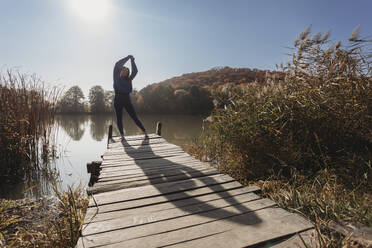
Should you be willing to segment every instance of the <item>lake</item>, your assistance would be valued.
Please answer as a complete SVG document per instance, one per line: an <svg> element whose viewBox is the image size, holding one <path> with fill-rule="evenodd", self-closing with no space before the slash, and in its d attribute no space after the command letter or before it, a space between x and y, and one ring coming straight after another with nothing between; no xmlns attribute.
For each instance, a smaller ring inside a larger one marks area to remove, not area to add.
<svg viewBox="0 0 372 248"><path fill-rule="evenodd" d="M101 161L101 155L105 152L107 144L108 127L112 123L114 128L114 135L119 135L116 126L115 116L107 115L57 115L55 125L58 148L57 149L58 159L52 163L52 167L57 173L57 183L64 191L71 187L76 187L80 185L85 188L89 181L90 174L87 173L86 164L92 161ZM162 136L169 142L177 145L182 146L199 136L201 132L203 116L178 115L138 115L149 133L154 133L159 120L162 124ZM37 198L43 196L52 194L52 190L48 176L39 173L31 179L26 179L19 183L15 184L0 185L0 198L4 198L17 199L25 197L32 197ZM133 135L142 133L136 126L132 120L128 115L124 115L124 123L125 135Z"/></svg>

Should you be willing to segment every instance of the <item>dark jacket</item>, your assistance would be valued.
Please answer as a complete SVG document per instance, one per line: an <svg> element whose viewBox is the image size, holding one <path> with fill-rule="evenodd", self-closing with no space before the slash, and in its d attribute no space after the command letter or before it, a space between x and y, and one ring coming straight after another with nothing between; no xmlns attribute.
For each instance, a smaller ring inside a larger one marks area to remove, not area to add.
<svg viewBox="0 0 372 248"><path fill-rule="evenodd" d="M129 80L126 78L121 77L121 71L125 63L129 60L129 56L126 57L116 62L113 73L113 80L114 82L113 87L116 95L117 94L128 94L132 92L132 81L136 75L138 71L135 63L134 60L131 60L131 66L132 68L131 73L129 77Z"/></svg>

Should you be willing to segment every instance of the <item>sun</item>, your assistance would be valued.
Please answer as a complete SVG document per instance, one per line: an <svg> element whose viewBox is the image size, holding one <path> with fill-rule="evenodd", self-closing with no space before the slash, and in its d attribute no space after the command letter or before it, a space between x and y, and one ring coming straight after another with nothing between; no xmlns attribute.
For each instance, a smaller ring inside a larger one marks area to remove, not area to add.
<svg viewBox="0 0 372 248"><path fill-rule="evenodd" d="M70 0L70 4L72 9L78 16L87 21L102 21L108 15L110 7L110 0Z"/></svg>

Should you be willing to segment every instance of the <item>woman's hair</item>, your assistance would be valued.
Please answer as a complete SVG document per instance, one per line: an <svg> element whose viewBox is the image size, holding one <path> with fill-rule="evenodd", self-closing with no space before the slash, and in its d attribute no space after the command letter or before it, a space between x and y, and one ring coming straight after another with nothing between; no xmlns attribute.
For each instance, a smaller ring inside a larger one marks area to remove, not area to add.
<svg viewBox="0 0 372 248"><path fill-rule="evenodd" d="M124 66L121 71L121 74L120 74L122 77L129 78L129 68Z"/></svg>

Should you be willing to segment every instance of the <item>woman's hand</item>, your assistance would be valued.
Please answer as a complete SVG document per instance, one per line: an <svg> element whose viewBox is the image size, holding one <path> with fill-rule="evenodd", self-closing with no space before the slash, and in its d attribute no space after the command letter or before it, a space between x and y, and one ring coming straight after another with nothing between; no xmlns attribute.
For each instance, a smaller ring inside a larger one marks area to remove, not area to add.
<svg viewBox="0 0 372 248"><path fill-rule="evenodd" d="M131 55L129 55L129 58L132 60L136 59Z"/></svg>

